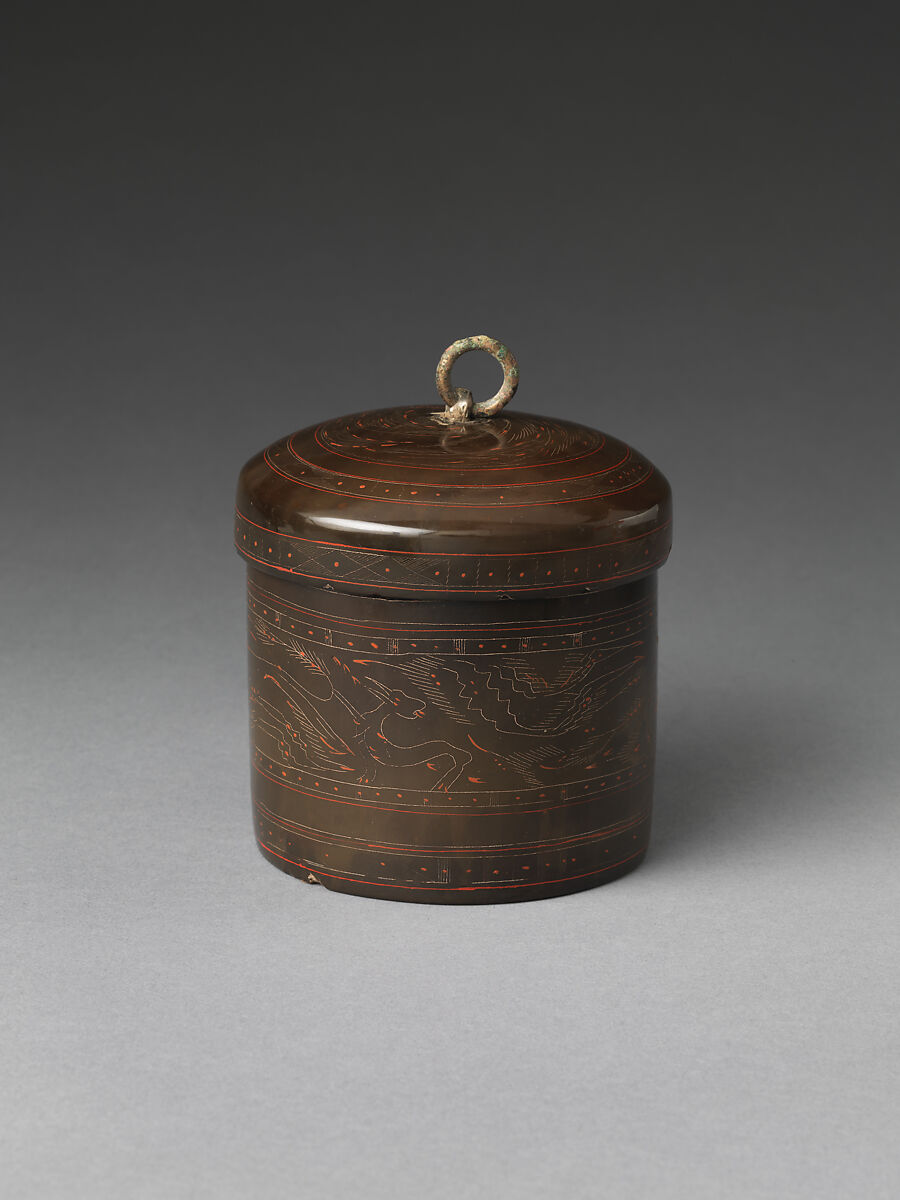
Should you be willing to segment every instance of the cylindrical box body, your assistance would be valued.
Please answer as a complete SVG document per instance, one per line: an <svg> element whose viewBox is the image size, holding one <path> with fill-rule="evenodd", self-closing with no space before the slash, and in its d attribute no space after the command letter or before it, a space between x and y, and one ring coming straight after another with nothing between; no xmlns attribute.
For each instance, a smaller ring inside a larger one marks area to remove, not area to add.
<svg viewBox="0 0 900 1200"><path fill-rule="evenodd" d="M470 603L402 601L327 593L250 568L247 591L253 799L256 835L263 854L281 869L341 891L392 899L449 903L499 902L557 895L611 880L638 865L647 847L652 800L656 701L656 576L579 598Z"/></svg>

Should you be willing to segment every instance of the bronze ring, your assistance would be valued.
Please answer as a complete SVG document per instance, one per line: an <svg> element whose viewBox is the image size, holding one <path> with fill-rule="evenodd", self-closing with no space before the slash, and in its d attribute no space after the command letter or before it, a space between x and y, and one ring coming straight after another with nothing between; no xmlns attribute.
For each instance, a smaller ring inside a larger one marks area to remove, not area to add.
<svg viewBox="0 0 900 1200"><path fill-rule="evenodd" d="M449 423L461 423L471 415L489 417L497 414L514 395L518 385L518 365L515 357L504 344L493 338L485 335L475 335L455 342L446 349L439 360L436 372L436 383L438 392L446 406L446 411L435 414L436 419ZM490 399L473 404L471 392L464 388L456 388L451 384L450 374L452 366L461 355L471 350L482 350L492 355L501 365L504 375L502 386Z"/></svg>

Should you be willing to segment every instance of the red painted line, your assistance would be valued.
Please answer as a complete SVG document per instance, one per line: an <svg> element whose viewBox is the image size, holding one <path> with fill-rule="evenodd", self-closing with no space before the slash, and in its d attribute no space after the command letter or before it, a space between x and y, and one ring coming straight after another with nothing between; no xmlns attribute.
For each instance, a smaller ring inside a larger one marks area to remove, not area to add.
<svg viewBox="0 0 900 1200"><path fill-rule="evenodd" d="M572 650L594 648L605 651L608 659L625 649L644 647L649 629L645 624L646 618L643 614L638 617L622 617L605 632L607 638L578 646L572 644L556 646L544 645L522 649L517 646L510 650L508 643L514 641L537 641L541 635L521 637L517 634L503 635L509 639L498 648L495 643L499 641L501 635L491 634L478 648L459 651L449 648L450 643L457 640L469 642L474 638L457 639L447 634L440 637L420 636L420 640L394 652L389 652L387 647L377 647L375 651L380 658L353 658L353 664L368 665L381 662L386 654L390 657L400 655L453 657L454 661L462 654L476 658L485 658L497 653L504 655L568 653ZM299 632L289 621L290 631L299 640L344 654L358 654L358 649L347 633L339 633L329 641L325 634L332 631L322 629L322 636L316 637L314 631ZM251 651L274 647L275 643L250 631L253 644L247 643ZM354 633L357 638L378 637L384 642L408 640L395 638L389 633L382 635L372 631ZM256 613L256 618L272 631L286 628L282 622L270 620ZM619 626L628 619L636 628L631 632L627 626L619 632ZM261 660L273 666L280 665L262 654L256 654ZM641 654L635 658L635 665L643 659ZM571 677L571 671L566 678L566 683Z"/></svg>
<svg viewBox="0 0 900 1200"><path fill-rule="evenodd" d="M362 499L368 502L387 503L450 509L465 509L469 508L490 509L536 508L589 501L623 493L638 487L652 477L656 470L652 465L646 464L649 468L646 474L631 484L614 490L565 499L551 499L538 501L528 504L523 503L513 504L467 504L451 503L440 497L425 501L419 501L403 498L378 497L370 493ZM335 496L346 496L354 493L343 493L335 489L319 487L295 476L286 473L273 464L266 449L263 454L264 461L271 471L298 486ZM447 490L452 490L453 485L447 485Z"/></svg>
<svg viewBox="0 0 900 1200"><path fill-rule="evenodd" d="M444 595L449 594L472 595L515 592L527 595L566 588L581 588L586 585L616 580L625 580L632 576L646 573L665 562L669 553L668 549L665 555L656 560L652 560L631 571L603 577L586 577L579 581L537 586L513 586L500 583L493 587L463 588L450 588L439 585L431 588L425 586L411 587L378 583L378 591L395 591ZM374 586L371 582L361 583L335 576L316 575L293 568L282 567L272 561L268 561L251 554L248 550L234 541L235 548L241 555L270 569L296 577L341 584L347 587L370 588Z"/></svg>
<svg viewBox="0 0 900 1200"><path fill-rule="evenodd" d="M466 467L461 460L452 461L445 467L434 467L423 464L415 464L411 469L449 472L492 472L534 469L544 464L538 463L528 464L517 464L501 467L484 467L478 466ZM365 459L342 452L322 442L319 438L319 433L326 427L320 424L315 430L314 439L319 446L329 454L354 462L365 463ZM607 435L601 434L601 441L597 446L580 454L567 459L549 460L555 465L562 465L582 459L590 455L599 453L607 443ZM293 453L293 439L296 434L286 439ZM320 471L325 468L317 467Z"/></svg>
<svg viewBox="0 0 900 1200"><path fill-rule="evenodd" d="M252 803L271 822L289 833L337 847L369 850L373 852L398 853L422 857L444 857L449 855L497 857L533 853L589 844L616 836L645 822L650 816L649 809L604 829L588 831L542 843L534 842L493 846L435 847L368 842L335 832L313 829L274 812L255 798Z"/></svg>
<svg viewBox="0 0 900 1200"><path fill-rule="evenodd" d="M261 769L255 761L251 765L262 777L278 787L302 795L336 804L383 812L392 812L427 817L434 816L457 816L464 812L485 817L492 816L530 815L574 807L616 794L642 783L649 777L647 773L612 787L600 789L586 796L569 797L563 802L530 809L516 808L512 805L494 808L483 808L477 809L460 806L442 806L437 802L426 807L399 807L348 799L321 791L312 791L290 784ZM475 794L490 794L489 790ZM432 792L431 796L438 796L438 792Z"/></svg>
<svg viewBox="0 0 900 1200"><path fill-rule="evenodd" d="M470 553L462 552L378 548L368 548L364 546L306 538L300 535L281 532L255 522L235 506L235 513L238 518L259 529L272 538L282 538L318 546L371 554L395 554L425 556L434 558L453 557L470 559L491 558L519 558L523 557L542 558L546 555L601 551L609 547L644 539L668 527L672 523L670 519L640 534L602 543L540 551L484 552Z"/></svg>
<svg viewBox="0 0 900 1200"><path fill-rule="evenodd" d="M464 488L477 489L535 487L549 486L589 478L595 478L615 470L631 457L631 448L626 447L624 455L614 463L599 471L553 479L534 480L518 483L503 482L487 484L477 483L463 483L452 481L445 484L422 484L427 488ZM409 488L419 481L406 479L391 479L357 474L343 469L340 474L347 478L391 485L402 488ZM338 474L339 472L329 470L310 460L306 459L295 450L292 437L286 441L287 449L293 458L315 471L324 474ZM453 467L424 469L440 470L446 474L451 475L457 473ZM522 466L518 468L506 468L523 470L535 469ZM411 466L410 470L423 469ZM348 461L361 462L358 458ZM336 455L345 458L349 457L344 455Z"/></svg>
<svg viewBox="0 0 900 1200"><path fill-rule="evenodd" d="M373 852L395 853L426 858L431 857L464 856L479 857L509 857L590 845L620 834L643 823L648 818L646 813L641 818L603 832L592 834L581 834L554 842L525 844L496 847L472 847L437 849L429 849L412 846L406 847L375 843L366 843L364 848ZM276 819L273 823L279 823Z"/></svg>
<svg viewBox="0 0 900 1200"><path fill-rule="evenodd" d="M562 876L556 879L548 879L513 883L481 884L450 888L444 887L438 884L427 886L383 882L342 875L313 866L308 866L301 861L290 858L273 849L257 836L258 843L267 852L293 865L297 865L312 874L373 887L392 889L438 892L468 892L486 890L503 890L509 888L519 888L549 886L558 883L566 883L602 874L628 862L644 853L644 848L622 859L594 870L576 875Z"/></svg>
<svg viewBox="0 0 900 1200"><path fill-rule="evenodd" d="M323 623L316 618L321 618L330 625L338 624L367 629L383 629L388 631L384 636L392 636L409 631L410 639L414 637L437 640L426 636L432 629L445 638L454 636L450 630L473 631L465 634L466 639L484 636L490 640L507 636L512 637L525 630L559 628L574 625L588 631L603 622L609 621L614 624L624 620L641 620L645 614L638 611L643 604L652 609L650 597L642 597L628 605L595 614L563 620L548 619L544 622L494 626L458 625L413 625L409 623L369 623L304 608L266 590L250 579L247 587L275 601L272 605L291 609L313 619L309 623Z"/></svg>
<svg viewBox="0 0 900 1200"><path fill-rule="evenodd" d="M629 670L638 668L644 661L646 656L637 652L646 645L646 639L643 635L645 631L641 629L595 645L604 648L604 656L607 660L604 678L608 681L614 676L619 676ZM264 652L274 649L276 644L248 630L250 639L247 643L248 652L261 664L275 668L280 665ZM326 649L335 650L342 654L353 654L356 650L323 639L310 638L308 632L305 636L298 634L296 638ZM552 648L548 647L522 650L500 650L500 654L553 654L571 651L573 647ZM439 648L429 649L423 646L411 651L397 651L398 654L431 657L436 655L446 657L448 652ZM383 658L361 658L355 657L351 660L357 665L381 665ZM623 652L629 650L637 651L628 663L613 663ZM483 652L471 651L471 657L490 659L495 651L485 648ZM443 669L451 671L462 685L463 681L456 668L449 666ZM260 618L271 629L275 630L283 628L280 624L268 622ZM281 690L286 690L272 675L263 675L264 679L272 679ZM489 664L476 669L489 671ZM473 742L484 753L492 753ZM342 669L349 672L350 668L344 663ZM571 677L571 671L564 682L568 682ZM383 656L384 652L380 649L376 652ZM362 682L354 676L355 683ZM288 703L294 706L288 697ZM468 711L472 711L469 702Z"/></svg>

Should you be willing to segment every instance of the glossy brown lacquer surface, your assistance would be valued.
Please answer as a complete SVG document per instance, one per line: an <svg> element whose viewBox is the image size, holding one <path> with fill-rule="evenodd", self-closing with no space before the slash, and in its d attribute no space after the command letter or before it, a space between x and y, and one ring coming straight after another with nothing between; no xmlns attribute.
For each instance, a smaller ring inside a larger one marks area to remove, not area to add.
<svg viewBox="0 0 900 1200"><path fill-rule="evenodd" d="M603 883L637 866L647 848L653 783L656 653L655 572L670 550L671 502L668 484L646 459L621 442L581 426L512 412L451 426L434 420L431 408L378 410L325 423L279 441L245 465L237 488L236 545L248 564L253 800L258 844L279 868L341 891L389 899L450 903L512 901L556 895Z"/></svg>
<svg viewBox="0 0 900 1200"><path fill-rule="evenodd" d="M257 836L264 853L280 868L340 890L387 898L452 903L517 900L558 894L603 882L637 865L647 846L652 786L655 700L655 577L576 600L522 600L505 603L402 602L322 593L250 569L248 583L253 789Z"/></svg>
<svg viewBox="0 0 900 1200"><path fill-rule="evenodd" d="M644 457L618 440L582 426L514 412L450 427L436 422L431 408L378 410L331 421L284 438L249 461L241 473L237 498L237 547L251 562L315 585L400 598L458 598L577 594L630 580L662 564L671 545L671 497L667 481Z"/></svg>

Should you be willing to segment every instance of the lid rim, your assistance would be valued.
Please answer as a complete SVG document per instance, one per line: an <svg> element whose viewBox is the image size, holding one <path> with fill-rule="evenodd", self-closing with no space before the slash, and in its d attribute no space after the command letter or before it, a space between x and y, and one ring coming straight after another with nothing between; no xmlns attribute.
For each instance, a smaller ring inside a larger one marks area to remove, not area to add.
<svg viewBox="0 0 900 1200"><path fill-rule="evenodd" d="M235 549L252 566L282 578L288 575L309 586L392 598L477 598L550 597L584 594L620 586L660 569L671 551L671 517L644 534L584 547L532 552L526 550L490 556L475 553L364 547L312 540L266 528L250 521L238 508L235 512Z"/></svg>

